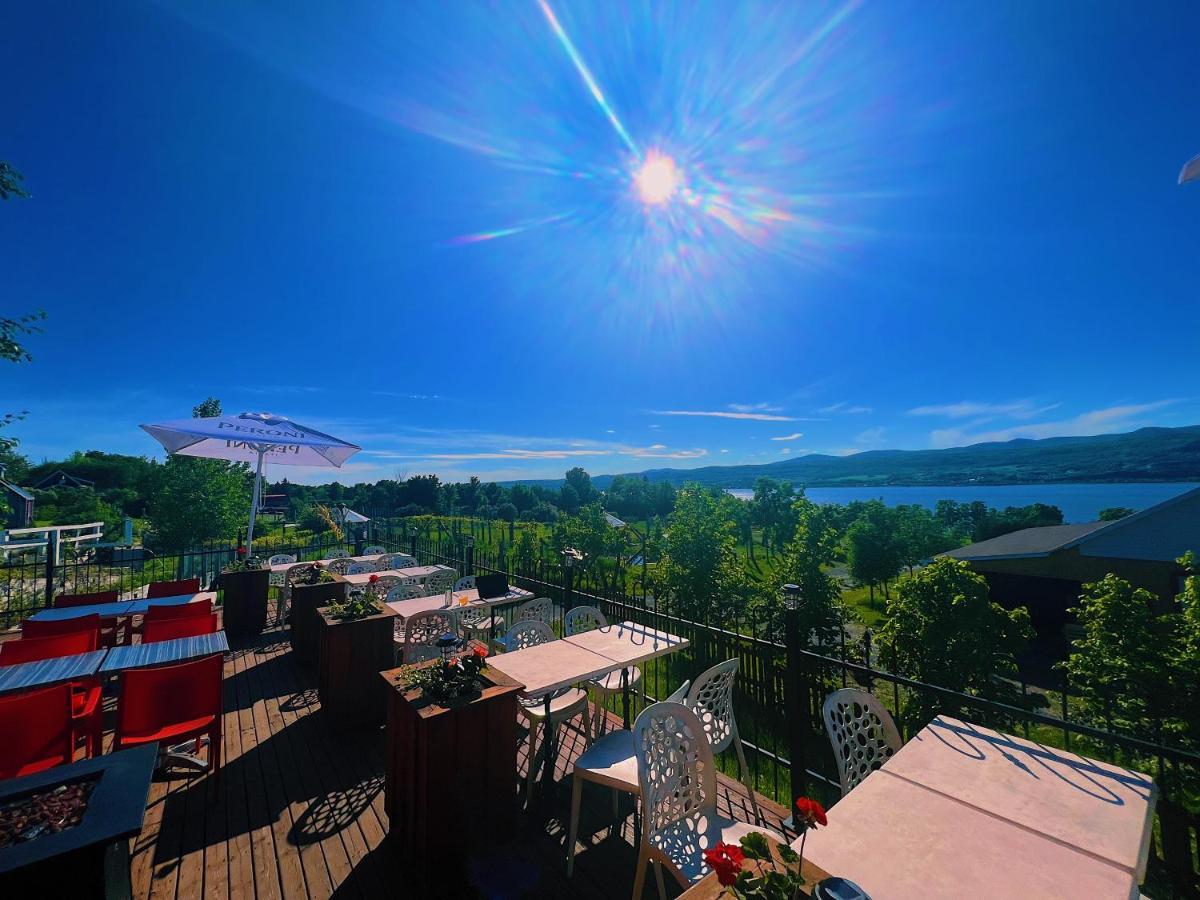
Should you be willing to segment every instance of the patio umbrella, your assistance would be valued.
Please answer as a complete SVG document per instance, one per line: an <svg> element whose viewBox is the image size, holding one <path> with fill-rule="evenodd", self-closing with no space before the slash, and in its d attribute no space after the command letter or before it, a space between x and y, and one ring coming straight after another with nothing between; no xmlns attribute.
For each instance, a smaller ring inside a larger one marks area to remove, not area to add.
<svg viewBox="0 0 1200 900"><path fill-rule="evenodd" d="M254 463L256 470L247 537L247 555L252 554L255 521L261 496L262 474L265 460L275 464L338 467L362 448L284 418L264 413L244 413L237 416L201 417L140 426L172 454Z"/></svg>
<svg viewBox="0 0 1200 900"><path fill-rule="evenodd" d="M1191 181L1200 181L1200 155L1198 155L1187 162L1181 170L1178 180L1179 185Z"/></svg>

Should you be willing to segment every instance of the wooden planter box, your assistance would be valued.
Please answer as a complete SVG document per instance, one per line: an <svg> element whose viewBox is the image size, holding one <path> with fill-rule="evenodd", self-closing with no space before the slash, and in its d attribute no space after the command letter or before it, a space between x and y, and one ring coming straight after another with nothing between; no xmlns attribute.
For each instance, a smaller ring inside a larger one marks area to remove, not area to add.
<svg viewBox="0 0 1200 900"><path fill-rule="evenodd" d="M328 721L338 727L346 728L382 725L386 717L386 685L380 681L379 672L395 667L394 621L397 615L385 606L382 613L359 619L344 621L331 618L326 608L318 611L319 658L318 687L322 712Z"/></svg>
<svg viewBox="0 0 1200 900"><path fill-rule="evenodd" d="M317 610L334 602L345 602L349 584L338 576L335 581L321 583L314 585L294 585L291 590L289 625L290 640L294 657L299 663L310 664L317 661L319 647L318 641L320 617Z"/></svg>
<svg viewBox="0 0 1200 900"><path fill-rule="evenodd" d="M517 807L517 696L522 686L493 669L484 669L484 679L490 682L478 698L447 709L428 701L419 689L407 690L396 684L400 668L381 673L388 694L387 753L385 764L385 806L389 819L389 833L410 862L440 864L456 861L460 866L466 852L515 834Z"/></svg>
<svg viewBox="0 0 1200 900"><path fill-rule="evenodd" d="M266 569L223 573L221 575L223 622L224 629L230 636L247 637L256 636L262 632L266 622L270 571Z"/></svg>

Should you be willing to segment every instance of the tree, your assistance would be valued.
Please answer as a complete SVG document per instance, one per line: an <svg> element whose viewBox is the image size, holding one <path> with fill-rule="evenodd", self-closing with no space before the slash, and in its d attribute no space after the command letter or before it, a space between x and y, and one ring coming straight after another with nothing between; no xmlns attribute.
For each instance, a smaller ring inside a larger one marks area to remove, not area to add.
<svg viewBox="0 0 1200 900"><path fill-rule="evenodd" d="M0 199L7 200L12 197L27 198L31 196L19 185L24 179L22 174L5 161L0 161Z"/></svg>
<svg viewBox="0 0 1200 900"><path fill-rule="evenodd" d="M228 539L236 537L245 519L251 492L249 467L243 463L232 464L217 460L171 455L155 475L153 490L147 502L147 515L153 534L152 543L159 550L178 551L216 539ZM210 398L193 409L193 416L220 415L220 402Z"/></svg>
<svg viewBox="0 0 1200 900"><path fill-rule="evenodd" d="M875 585L883 584L885 599L888 595L887 583L899 573L903 564L903 556L898 538L895 513L878 500L873 500L863 505L863 513L846 532L845 543L848 571L853 578L862 584L869 585L873 604Z"/></svg>
<svg viewBox="0 0 1200 900"><path fill-rule="evenodd" d="M1024 607L1009 611L990 601L987 582L966 563L941 556L909 578L904 579L887 605L888 618L877 634L884 659L897 673L954 691L978 694L1019 706L1027 706L1032 702L1009 679L1017 673L1016 661L1034 635L1028 612ZM904 703L904 714L910 725L919 726L938 713L962 713L951 700L913 690Z"/></svg>
<svg viewBox="0 0 1200 900"><path fill-rule="evenodd" d="M44 310L14 318L0 317L0 359L17 364L26 363L32 361L32 356L20 341L23 337L41 332L40 327L36 323L45 318ZM12 413L5 413L0 419L0 429L25 417L27 411ZM0 449L13 449L17 444L17 440L9 438L0 438Z"/></svg>
<svg viewBox="0 0 1200 900"><path fill-rule="evenodd" d="M892 518L895 523L897 552L901 563L912 573L915 566L936 555L960 544L925 506L915 505L899 505L892 510Z"/></svg>
<svg viewBox="0 0 1200 900"><path fill-rule="evenodd" d="M1099 521L1115 521L1134 514L1136 510L1126 507L1109 507L1100 510L1098 516Z"/></svg>
<svg viewBox="0 0 1200 900"><path fill-rule="evenodd" d="M514 524L517 517L517 510L515 505L511 502L503 502L496 507L497 513L500 519L508 523L509 543L514 542Z"/></svg>
<svg viewBox="0 0 1200 900"><path fill-rule="evenodd" d="M677 494L675 507L662 538L662 555L654 570L652 581L658 601L678 615L714 625L732 627L738 614L744 610L751 593L748 577L736 551L737 539L734 522L721 511L721 499L712 492L696 485L687 485Z"/></svg>
<svg viewBox="0 0 1200 900"><path fill-rule="evenodd" d="M511 501L519 513L525 513L532 509L537 501L529 486L522 484L516 484L511 488L510 495Z"/></svg>
<svg viewBox="0 0 1200 900"><path fill-rule="evenodd" d="M574 489L580 506L593 503L600 499L599 491L592 484L590 476L582 467L573 467L565 473L565 484Z"/></svg>
<svg viewBox="0 0 1200 900"><path fill-rule="evenodd" d="M581 500L577 490L571 483L564 483L560 490L558 506L564 511L573 514L578 512L581 507Z"/></svg>
<svg viewBox="0 0 1200 900"><path fill-rule="evenodd" d="M779 584L792 583L800 587L798 602L800 632L804 640L828 651L840 646L850 616L842 600L840 583L825 570L833 561L838 548L838 536L821 507L801 495L792 505L796 524L792 540L785 547L781 566L778 570ZM782 616L776 599L772 606L772 629L778 639L782 634Z"/></svg>

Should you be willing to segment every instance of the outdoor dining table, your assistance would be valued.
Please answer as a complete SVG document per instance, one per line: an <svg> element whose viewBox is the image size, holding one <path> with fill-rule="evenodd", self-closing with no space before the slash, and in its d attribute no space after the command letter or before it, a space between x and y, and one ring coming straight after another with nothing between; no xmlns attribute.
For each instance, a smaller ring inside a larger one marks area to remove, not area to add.
<svg viewBox="0 0 1200 900"><path fill-rule="evenodd" d="M381 576L397 576L410 579L423 580L437 573L447 571L455 571L449 567L441 565L428 565L353 574L343 576L345 580L352 584L362 585L368 583L372 575Z"/></svg>
<svg viewBox="0 0 1200 900"><path fill-rule="evenodd" d="M421 612L449 609L455 612L470 608L487 607L491 613L490 629L494 632L495 624L495 608L502 606L531 599L535 596L529 591L511 586L506 594L496 597L481 600L477 589L472 588L452 592L452 606L446 607L446 595L442 593L386 603L402 620ZM466 597L467 603L459 602Z"/></svg>
<svg viewBox="0 0 1200 900"><path fill-rule="evenodd" d="M284 572L295 566L302 565L313 565L315 561L326 567L339 559L347 559L352 562L365 563L375 563L381 556L396 555L389 552L385 553L348 557L336 557L314 561L298 561L274 564L267 567L268 571L275 573Z"/></svg>
<svg viewBox="0 0 1200 900"><path fill-rule="evenodd" d="M1110 898L1125 900L1138 896L1137 886L1145 877L1157 789L1149 776L947 717L938 717L828 811L828 826L808 833L804 856L824 870L854 881L873 898L988 897L1024 896Z"/></svg>
<svg viewBox="0 0 1200 900"><path fill-rule="evenodd" d="M100 673L107 673L187 661L193 659L228 652L230 647L224 630L213 633L158 642L123 645L111 648L99 669Z"/></svg>
<svg viewBox="0 0 1200 900"><path fill-rule="evenodd" d="M94 676L98 672L107 652L106 648L84 653L43 659L0 668L0 694L35 689Z"/></svg>
<svg viewBox="0 0 1200 900"><path fill-rule="evenodd" d="M691 643L686 639L630 622L610 625L577 635L490 657L487 664L522 685L522 694L528 698L543 697L545 709L543 746L548 761L543 771L543 791L548 797L552 790L554 761L556 757L555 729L551 727L550 704L555 692L608 673L686 648ZM629 721L628 683L623 692L625 722ZM536 765L536 760L530 759L530 766Z"/></svg>
<svg viewBox="0 0 1200 900"><path fill-rule="evenodd" d="M39 621L61 621L97 613L103 618L122 617L146 614L150 606L170 606L202 601L208 599L216 603L216 592L200 592L157 598L142 598L117 601L109 603L41 609L29 618Z"/></svg>

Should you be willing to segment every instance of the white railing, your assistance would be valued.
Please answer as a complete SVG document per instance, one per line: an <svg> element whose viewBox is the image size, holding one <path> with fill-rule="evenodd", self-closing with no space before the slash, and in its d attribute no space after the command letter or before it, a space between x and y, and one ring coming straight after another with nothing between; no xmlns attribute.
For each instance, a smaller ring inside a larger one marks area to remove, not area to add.
<svg viewBox="0 0 1200 900"><path fill-rule="evenodd" d="M55 565L60 564L63 545L76 547L85 543L97 543L103 538L104 522L95 522L78 525L66 525L23 528L0 531L0 552L6 556L12 551L39 550L46 548L47 555L53 555Z"/></svg>

